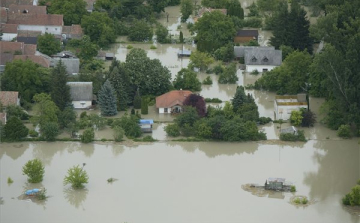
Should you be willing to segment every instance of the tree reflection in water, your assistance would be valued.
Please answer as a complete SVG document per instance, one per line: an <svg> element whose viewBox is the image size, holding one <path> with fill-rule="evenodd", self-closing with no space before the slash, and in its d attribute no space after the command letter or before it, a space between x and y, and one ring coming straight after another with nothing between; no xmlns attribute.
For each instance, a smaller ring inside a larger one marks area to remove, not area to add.
<svg viewBox="0 0 360 223"><path fill-rule="evenodd" d="M66 188L68 189L64 189L64 196L68 203L72 205L78 209L81 205L81 207L84 211L85 209L82 205L85 200L86 200L88 192L88 190L84 188L85 189L80 189Z"/></svg>

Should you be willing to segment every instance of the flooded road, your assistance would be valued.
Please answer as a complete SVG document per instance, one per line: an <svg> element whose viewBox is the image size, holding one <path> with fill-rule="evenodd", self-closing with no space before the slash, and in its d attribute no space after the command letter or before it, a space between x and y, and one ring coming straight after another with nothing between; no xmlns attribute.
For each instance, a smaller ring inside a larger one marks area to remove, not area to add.
<svg viewBox="0 0 360 223"><path fill-rule="evenodd" d="M146 222L331 222L359 222L360 218L347 212L341 204L341 197L349 191L359 177L359 148L356 140L311 140L306 143L275 144L267 143L194 143L166 142L146 144L123 145L108 143L83 144L58 142L54 143L25 143L1 144L0 154L1 168L1 196L4 202L0 207L1 214L0 222ZM258 197L243 190L241 186L248 183L263 184L268 177L283 177L297 186L296 195L304 195L316 202L306 207L297 207L288 203L293 193L285 193L280 197ZM83 163L87 164L85 168L89 176L89 182L84 190L74 191L61 183L69 167ZM21 169L25 162L34 158L40 158L45 164L45 176L42 184L27 184L26 177L21 174ZM50 198L44 202L33 202L16 198L25 190L41 186L45 187ZM7 177L11 177L15 182L9 186L6 182ZM119 179L111 184L106 181L110 177Z"/></svg>

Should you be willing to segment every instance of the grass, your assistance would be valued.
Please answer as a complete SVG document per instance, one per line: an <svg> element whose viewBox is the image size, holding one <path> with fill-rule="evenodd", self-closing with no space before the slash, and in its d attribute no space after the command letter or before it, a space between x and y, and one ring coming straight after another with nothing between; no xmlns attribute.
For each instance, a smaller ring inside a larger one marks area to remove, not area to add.
<svg viewBox="0 0 360 223"><path fill-rule="evenodd" d="M144 137L139 139L139 138L132 139L135 141L138 142L154 142L159 140L155 139L151 136L146 136Z"/></svg>

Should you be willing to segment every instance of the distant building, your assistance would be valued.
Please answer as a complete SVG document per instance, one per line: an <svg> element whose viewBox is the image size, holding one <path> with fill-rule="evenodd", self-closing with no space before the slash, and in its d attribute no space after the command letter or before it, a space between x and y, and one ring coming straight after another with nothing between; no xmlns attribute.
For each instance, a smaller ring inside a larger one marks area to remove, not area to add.
<svg viewBox="0 0 360 223"><path fill-rule="evenodd" d="M159 96L157 97L156 98L156 107L158 110L160 114L173 113L178 113L182 112L182 108L184 100L185 102L186 97L192 94L192 92L187 90L174 90Z"/></svg>
<svg viewBox="0 0 360 223"><path fill-rule="evenodd" d="M249 72L257 71L260 72L264 72L269 71L281 65L282 63L282 52L281 50L277 50L266 47L254 47L252 48L245 48L244 51L244 60L246 67L246 71Z"/></svg>
<svg viewBox="0 0 360 223"><path fill-rule="evenodd" d="M85 0L86 4L87 2L86 9L88 12L92 12L94 9L94 3L97 1L95 0Z"/></svg>
<svg viewBox="0 0 360 223"><path fill-rule="evenodd" d="M268 178L266 182L265 183L265 189L270 190L282 190L284 187L285 182L285 178Z"/></svg>
<svg viewBox="0 0 360 223"><path fill-rule="evenodd" d="M291 113L292 111L296 111L301 109L302 108L303 108L307 109L308 105L305 94L300 94L296 95L286 95L282 96L278 95L275 97L274 106L275 120L277 120L281 119L286 120L290 119Z"/></svg>
<svg viewBox="0 0 360 223"><path fill-rule="evenodd" d="M64 24L63 21L63 15L49 14L28 14L24 13L20 14L15 13L9 15L8 22L10 24L18 24L18 30L36 31L40 31L43 34L48 33L60 36L62 33L62 28Z"/></svg>
<svg viewBox="0 0 360 223"><path fill-rule="evenodd" d="M67 85L70 86L70 92L72 100L72 103L75 109L87 109L92 106L93 94L93 86L92 82L67 82Z"/></svg>
<svg viewBox="0 0 360 223"><path fill-rule="evenodd" d="M20 5L38 5L33 3L37 3L37 0L1 0L0 2L0 6L2 7L9 8L11 4Z"/></svg>
<svg viewBox="0 0 360 223"><path fill-rule="evenodd" d="M24 60L29 60L37 64L38 64L43 67L48 68L50 67L50 60L42 56L36 55L15 55L14 58L14 60L21 60L26 61Z"/></svg>
<svg viewBox="0 0 360 223"><path fill-rule="evenodd" d="M80 60L75 55L68 51L64 51L62 52L61 52L52 56L50 61L50 65L51 67L55 67L59 62L61 60L65 67L68 74L73 74L71 75L77 74L79 73L80 65Z"/></svg>
<svg viewBox="0 0 360 223"><path fill-rule="evenodd" d="M15 38L17 37L18 33L18 25L16 24L1 24L0 28L3 35L2 36L2 41L11 41Z"/></svg>
<svg viewBox="0 0 360 223"><path fill-rule="evenodd" d="M250 49L257 48L267 50L275 50L275 47L271 46L234 46L234 54L235 58L239 59L240 58L244 58L245 56L245 51L246 49Z"/></svg>
<svg viewBox="0 0 360 223"><path fill-rule="evenodd" d="M291 127L285 128L280 130L280 134L288 134L288 133L296 135L298 134L298 131L296 127L292 126Z"/></svg>
<svg viewBox="0 0 360 223"><path fill-rule="evenodd" d="M19 93L16 91L0 91L0 101L2 105L2 106L6 107L10 105L19 106L20 106L20 102Z"/></svg>
<svg viewBox="0 0 360 223"><path fill-rule="evenodd" d="M259 34L258 35L258 30L238 30L236 36L234 38L234 43L246 43L252 40L258 42L258 38Z"/></svg>
<svg viewBox="0 0 360 223"><path fill-rule="evenodd" d="M83 35L83 31L80 25L74 25L74 24L70 26L63 26L62 33L62 37L66 39L81 39Z"/></svg>
<svg viewBox="0 0 360 223"><path fill-rule="evenodd" d="M27 5L25 5L11 4L9 7L8 12L10 17L13 14L47 14L46 6Z"/></svg>
<svg viewBox="0 0 360 223"><path fill-rule="evenodd" d="M36 51L36 45L30 44L25 44L22 42L14 42L0 41L0 73L4 71L5 70L5 66L7 62L11 62L13 60L15 55L34 55Z"/></svg>

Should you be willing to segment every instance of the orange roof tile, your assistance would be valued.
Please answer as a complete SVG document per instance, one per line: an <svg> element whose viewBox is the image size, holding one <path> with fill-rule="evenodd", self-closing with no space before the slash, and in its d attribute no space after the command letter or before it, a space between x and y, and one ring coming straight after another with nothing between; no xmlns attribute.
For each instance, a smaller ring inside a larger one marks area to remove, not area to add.
<svg viewBox="0 0 360 223"><path fill-rule="evenodd" d="M46 6L42 6L26 5L17 5L13 4L9 6L9 8L8 13L10 14L14 13L23 14L47 14Z"/></svg>
<svg viewBox="0 0 360 223"><path fill-rule="evenodd" d="M9 8L9 6L13 4L20 5L33 5L33 0L2 0L0 1L1 7L5 7Z"/></svg>
<svg viewBox="0 0 360 223"><path fill-rule="evenodd" d="M8 23L14 24L31 25L48 25L59 26L63 26L63 15L47 14L20 14L14 13L9 15Z"/></svg>
<svg viewBox="0 0 360 223"><path fill-rule="evenodd" d="M0 102L1 102L3 106L13 105L17 105L18 100L18 96L19 96L17 91L0 91Z"/></svg>
<svg viewBox="0 0 360 223"><path fill-rule="evenodd" d="M0 41L0 53L15 53L15 51L20 51L22 54L24 51L24 43L20 42L14 42Z"/></svg>
<svg viewBox="0 0 360 223"><path fill-rule="evenodd" d="M4 33L17 33L18 24L1 24L1 31Z"/></svg>
<svg viewBox="0 0 360 223"><path fill-rule="evenodd" d="M31 44L24 44L24 51L23 55L34 55L36 51L37 45Z"/></svg>
<svg viewBox="0 0 360 223"><path fill-rule="evenodd" d="M191 91L185 90L174 90L157 97L156 98L156 107L159 108L168 108L178 104L179 105L183 105L183 103L187 96L191 95L192 93Z"/></svg>
<svg viewBox="0 0 360 223"><path fill-rule="evenodd" d="M7 11L5 7L1 7L0 10L0 23L6 23L7 21Z"/></svg>
<svg viewBox="0 0 360 223"><path fill-rule="evenodd" d="M28 59L29 60L42 66L48 68L50 67L50 61L47 59L41 56L37 55L15 55L14 58L14 60L24 60L24 61Z"/></svg>

